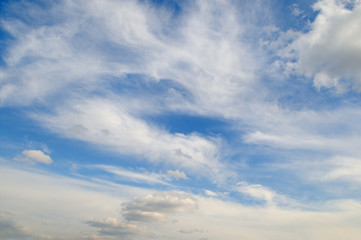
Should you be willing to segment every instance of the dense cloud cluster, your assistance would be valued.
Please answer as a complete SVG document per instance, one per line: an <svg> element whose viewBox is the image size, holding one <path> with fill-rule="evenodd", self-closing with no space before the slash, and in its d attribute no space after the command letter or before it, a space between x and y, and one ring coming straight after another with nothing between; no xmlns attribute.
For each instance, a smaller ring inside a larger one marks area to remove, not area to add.
<svg viewBox="0 0 361 240"><path fill-rule="evenodd" d="M295 72L313 78L314 85L319 91L321 87L330 88L334 88L340 93L351 90L355 90L360 92L361 73L359 67L361 47L360 43L361 33L359 26L361 23L361 6L358 2L331 0L327 1L323 0L318 2L313 5L314 10L319 12L316 18L311 24L311 28L309 32L297 36L290 45L287 46L287 51L282 53L281 57L292 58L294 65L288 65L293 67Z"/></svg>

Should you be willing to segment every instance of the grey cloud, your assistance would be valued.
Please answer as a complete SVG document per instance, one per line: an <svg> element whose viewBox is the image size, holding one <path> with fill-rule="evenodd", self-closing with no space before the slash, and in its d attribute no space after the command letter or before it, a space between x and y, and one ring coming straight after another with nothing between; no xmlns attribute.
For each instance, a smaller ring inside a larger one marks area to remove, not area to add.
<svg viewBox="0 0 361 240"><path fill-rule="evenodd" d="M171 177L176 179L177 180L182 179L187 180L189 179L186 174L182 171L177 170L173 171L174 170L168 170L167 173L167 175Z"/></svg>
<svg viewBox="0 0 361 240"><path fill-rule="evenodd" d="M124 222L119 221L118 219L109 217L109 218L104 219L100 220L95 220L87 221L86 223L90 226L101 229L98 232L99 235L108 236L125 237L133 239L137 236L141 234L142 230L141 228L134 224L131 224Z"/></svg>
<svg viewBox="0 0 361 240"><path fill-rule="evenodd" d="M185 193L177 192L156 192L158 193L149 194L145 196L135 198L129 202L125 202L122 206L121 215L120 219L111 217L100 220L91 220L86 222L88 225L99 229L98 236L117 237L122 237L126 239L143 239L152 237L157 235L153 231L155 224L169 219L169 216L178 213L184 213L192 211L198 206L195 198ZM189 230L182 230L182 233L192 233L201 232L201 230L195 229Z"/></svg>
<svg viewBox="0 0 361 240"><path fill-rule="evenodd" d="M182 153L184 152L180 149L176 149L175 151L174 149L175 155L175 156L182 157L188 159L192 159L192 156L188 154Z"/></svg>
<svg viewBox="0 0 361 240"><path fill-rule="evenodd" d="M196 228L192 229L183 229L179 230L180 233L187 234L202 233L206 232L205 231L201 229L197 229Z"/></svg>
<svg viewBox="0 0 361 240"><path fill-rule="evenodd" d="M162 221L166 219L171 214L188 212L194 210L197 206L197 202L195 198L190 195L184 193L176 192L161 192L147 195L143 197L134 198L133 200L124 204L123 203L122 214L124 218L130 221L142 221L146 222L157 221Z"/></svg>
<svg viewBox="0 0 361 240"><path fill-rule="evenodd" d="M87 128L80 124L76 124L78 125L75 125L71 127L66 130L65 129L66 135L73 136L80 135L84 135L88 133L90 131Z"/></svg>
<svg viewBox="0 0 361 240"><path fill-rule="evenodd" d="M7 214L3 213L0 212L0 239L23 240L27 240L48 239L53 239L52 237L44 234L39 234L35 233L28 229L18 224L10 218Z"/></svg>

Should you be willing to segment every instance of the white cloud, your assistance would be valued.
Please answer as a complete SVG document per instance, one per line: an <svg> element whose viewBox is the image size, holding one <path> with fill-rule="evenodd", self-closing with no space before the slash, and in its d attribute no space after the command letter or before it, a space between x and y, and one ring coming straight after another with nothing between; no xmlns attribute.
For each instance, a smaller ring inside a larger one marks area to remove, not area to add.
<svg viewBox="0 0 361 240"><path fill-rule="evenodd" d="M146 173L140 173L126 170L119 167L103 165L98 165L94 166L90 166L92 167L106 171L110 173L112 173L124 180L127 181L140 183L155 184L170 185L170 184L163 180L166 177L161 174L150 173L144 172Z"/></svg>
<svg viewBox="0 0 361 240"><path fill-rule="evenodd" d="M208 196L215 197L219 195L215 192L208 190L204 190L204 193Z"/></svg>
<svg viewBox="0 0 361 240"><path fill-rule="evenodd" d="M314 10L319 12L316 18L311 24L311 28L309 32L299 35L287 48L289 52L280 55L287 58L292 51L295 55L296 64L294 66L296 72L305 76L314 78L314 84L317 89L323 87L330 88L334 88L341 93L349 89L350 86L359 92L361 89L361 72L358 64L361 60L361 44L359 39L361 38L361 29L357 26L361 25L361 5L359 1L320 0L314 4ZM347 4L353 6L352 8L345 8Z"/></svg>
<svg viewBox="0 0 361 240"><path fill-rule="evenodd" d="M331 170L324 175L320 177L321 180L332 181L339 181L356 182L360 184L361 184L361 159L357 158L343 157L335 157L327 162L332 166Z"/></svg>
<svg viewBox="0 0 361 240"><path fill-rule="evenodd" d="M228 120L239 133L244 133L243 140L247 143L290 149L305 149L341 153L350 152L357 156L360 152L357 145L359 128L357 119L361 117L353 110L316 113L312 111L294 111L282 108L277 104L268 102L269 98L278 97L278 93L269 93L259 80L267 57L261 53L256 42L249 41L247 37L266 30L249 22L247 8L240 9L224 1L208 2L200 1L188 6L179 14L178 23L170 28L171 13L163 9L158 11L146 4L130 1L121 2L107 1L86 1L82 2L63 2L51 7L48 12L40 14L30 3L26 6L34 11L23 11L37 21L51 15L62 20L46 26L26 24L20 21L2 21L3 25L16 39L9 44L4 58L9 67L1 70L1 98L3 104L32 104L35 100L54 110L52 114L33 116L52 131L67 137L82 140L122 154L134 155L155 164L163 164L168 168L178 169L190 175L196 174L200 168L203 175L220 182L234 173L220 162L224 149L220 140L197 134L178 134L168 132L162 127L147 123L146 117L168 112L187 113L216 117ZM360 7L357 3L352 10L344 8L340 2L330 1L321 1L314 6L321 10L308 33L289 31L283 34L278 41L270 41L269 46L286 59L285 65L301 74L314 78L314 85L318 88L335 86L340 92L344 86L339 76L356 77L359 73L356 63L358 47L357 42L359 31L348 31L349 26L357 25ZM145 96L137 92L125 93L133 83L126 74L141 74L145 85L155 84L158 88L163 79L168 79L166 90ZM325 129L346 127L355 129L353 134L348 131L338 134L329 134ZM111 83L122 85L114 88ZM92 95L97 92L97 99Z"/></svg>
<svg viewBox="0 0 361 240"><path fill-rule="evenodd" d="M106 171L135 182L146 182L167 185L166 176L184 180L199 174L219 183L234 173L222 163L223 146L220 139L193 133L188 134L174 133L148 122L146 117L164 113L191 114L215 117L228 121L239 133L245 133L243 140L247 143L290 149L310 149L331 154L348 152L356 157L331 161L328 169L317 166L324 177L321 181L338 181L359 182L358 157L361 153L359 147L359 112L354 109L321 112L288 110L267 101L279 93L268 93L259 80L266 62L258 50L258 39L250 42L249 38L261 35L265 29L249 27L243 20L250 19L249 8L240 9L225 1L197 1L181 12L176 25L168 24L172 21L171 13L153 8L135 1L62 1L41 13L31 3L14 7L38 24L4 20L1 25L12 34L14 41L7 43L4 57L7 67L0 70L0 104L40 106L51 110L45 113L40 110L31 116L52 131L64 137L81 140L121 154L129 154L169 169L166 174L144 174L108 166L97 166ZM282 195L264 186L243 182L238 185L238 191L246 196L268 203L262 206L253 207L217 199L221 194L206 190L207 198L176 192L154 193L141 197L149 189L135 189L94 179L91 183L55 175L31 173L6 167L1 169L0 180L8 184L1 186L2 206L19 216L21 225L65 239L81 239L80 232L86 232L90 239L119 239L119 236L147 240L154 228L162 235L156 239L304 239L341 239L358 239L360 235L359 202L353 202L353 212L337 206L327 208L319 207L320 212L281 208L278 203L289 200ZM313 77L315 88L334 87L341 93L350 85L359 90L359 25L360 6L356 5L353 9L346 9L337 1L320 1L314 7L321 10L308 33L287 32L279 42L270 42L270 48L279 49L287 71ZM51 157L40 151L25 149L22 160L51 163ZM137 85L129 76L139 74L145 86L154 86L155 92L145 90L145 95L131 89ZM41 24L51 15L60 21L45 25ZM116 210L123 201L120 217ZM295 7L294 14L299 16L300 10ZM293 41L286 49L284 44ZM159 86L166 89L159 93Z"/></svg>
<svg viewBox="0 0 361 240"><path fill-rule="evenodd" d="M330 158L314 160L309 162L304 163L303 166L299 166L303 172L304 176L313 182L317 183L321 182L328 183L332 183L332 187L339 184L348 183L348 186L343 186L341 191L347 191L350 189L357 189L361 187L361 159L359 158L347 156L334 156Z"/></svg>
<svg viewBox="0 0 361 240"><path fill-rule="evenodd" d="M266 187L259 184L249 184L246 182L241 182L237 184L237 188L236 189L241 193L257 200L264 201L268 204L286 203L289 202L288 198L285 196L281 195L270 189Z"/></svg>
<svg viewBox="0 0 361 240"><path fill-rule="evenodd" d="M360 110L351 105L344 105L326 110L310 110L306 109L295 111L284 109L275 105L274 108L263 108L264 112L260 112L257 120L257 114L254 115L254 125L242 136L245 143L269 146L277 149L310 150L335 155L344 155L361 156L361 152L357 144L360 140L358 133L361 133L361 129L359 125L360 118L361 120Z"/></svg>
<svg viewBox="0 0 361 240"><path fill-rule="evenodd" d="M169 30L170 13L160 9L156 11L150 6L131 1L123 1L119 3L111 1L87 1L83 2L71 3L64 2L50 7L49 13L63 21L52 25L36 27L25 23L4 21L3 25L17 40L11 44L5 58L10 67L3 71L2 92L1 98L3 104L30 104L34 101L39 101L46 105L53 96L62 97L65 89L78 96L95 89L107 91L107 84L100 84L109 81L109 77L120 78L127 74L145 74L150 81L159 81L159 79L168 79L184 88L191 101L175 89L169 89L172 94L162 103L167 109L189 111L205 114L214 114L232 116L236 114L232 107L239 107L244 99L254 96L252 86L258 85L253 72L258 68L251 49L240 40L245 31L237 12L229 3L218 1L211 3L200 1L186 7L180 16L176 26ZM34 20L43 17L35 10L28 13ZM32 59L24 64L22 60L27 58ZM260 85L256 93L261 94ZM212 14L217 11L217 18ZM18 9L25 7L19 4ZM103 49L105 45L110 48Z"/></svg>
<svg viewBox="0 0 361 240"><path fill-rule="evenodd" d="M254 74L259 68L259 60L255 61L255 51L242 40L247 28L242 22L246 19L239 11L248 12L241 8L236 9L226 2L218 1L211 3L200 1L185 7L178 19L176 27L170 27L171 13L164 10L156 10L147 4L131 1L83 1L81 2L63 2L49 6L49 11L39 13L38 9L29 4L25 7L34 11L25 11L36 22L50 16L61 20L45 26L30 24L20 21L3 20L3 25L13 36L15 41L9 43L5 58L8 67L2 70L0 97L2 105L30 105L35 102L54 110L54 114L45 116L40 112L36 119L53 131L67 137L89 142L122 154L131 154L154 163L164 162L190 174L200 167L205 175L219 181L232 174L219 163L220 149L219 139L193 134L171 134L159 127L147 123L143 116L168 112L189 113L199 115L239 118L254 110L250 99L263 97L263 90ZM126 91L135 84L127 76L137 74L143 76L145 85L153 84L158 88L163 78L169 82L164 92L143 94ZM113 83L125 85L118 87L112 87ZM23 9L24 5L16 5L16 9Z"/></svg>
<svg viewBox="0 0 361 240"><path fill-rule="evenodd" d="M15 157L14 160L18 161L31 162L29 163L37 162L47 164L51 164L53 161L50 156L46 155L45 153L40 150L26 150L22 151L22 155L24 155L24 158L21 158Z"/></svg>
<svg viewBox="0 0 361 240"><path fill-rule="evenodd" d="M353 210L342 210L334 205L327 202L323 202L323 206L320 206L317 211L304 211L296 209L279 208L271 205L263 208L257 207L247 207L241 204L234 203L211 198L209 199L199 199L198 221L192 221L191 219L183 220L189 224L195 226L200 229L204 229L208 232L202 237L209 237L209 239L219 239L223 237L229 239L269 239L273 240L280 239L304 239L304 235L309 239L338 239L340 235L349 239L357 239L358 225L361 221L356 219L359 213L354 212L361 207L359 201ZM322 209L327 209L331 204L335 207L322 212ZM344 203L339 205L344 205L348 201L341 201Z"/></svg>
<svg viewBox="0 0 361 240"><path fill-rule="evenodd" d="M35 117L52 131L59 133L66 137L78 139L105 147L105 148L119 153L136 155L156 164L170 164L194 172L203 169L202 175L219 179L223 177L220 171L224 167L218 160L218 156L219 140L210 138L207 139L194 133L186 135L178 133L172 134L165 131L154 126L149 125L141 119L134 116L127 112L121 104L103 99L90 99L85 101L80 101L71 107L59 108L57 113L53 115L39 115Z"/></svg>
<svg viewBox="0 0 361 240"><path fill-rule="evenodd" d="M245 141L248 143L253 143L269 145L278 146L285 148L305 148L318 149L324 145L324 142L322 142L319 136L307 136L307 135L303 137L291 135L283 135L285 136L274 134L267 134L258 131L245 135Z"/></svg>
<svg viewBox="0 0 361 240"><path fill-rule="evenodd" d="M293 15L298 16L304 13L303 12L299 7L298 4L292 4L292 6L290 8Z"/></svg>

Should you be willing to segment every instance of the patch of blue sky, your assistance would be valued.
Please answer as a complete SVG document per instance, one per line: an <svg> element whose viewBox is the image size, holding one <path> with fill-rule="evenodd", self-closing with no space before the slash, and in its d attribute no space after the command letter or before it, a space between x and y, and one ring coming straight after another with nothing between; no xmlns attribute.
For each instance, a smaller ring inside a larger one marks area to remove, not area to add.
<svg viewBox="0 0 361 240"><path fill-rule="evenodd" d="M111 76L107 77L108 83L111 90L116 94L122 95L127 93L131 94L137 93L138 96L141 97L145 95L152 95L156 97L159 96L166 95L170 89L174 89L181 93L184 96L188 96L190 95L186 89L179 84L174 81L167 79L156 79L147 75L134 73L123 74L125 76L115 77Z"/></svg>
<svg viewBox="0 0 361 240"><path fill-rule="evenodd" d="M6 31L2 28L0 26L0 50L1 54L0 61L0 67L6 67L6 62L4 58L4 54L5 55L9 45L9 41L13 40L12 36Z"/></svg>
<svg viewBox="0 0 361 240"><path fill-rule="evenodd" d="M162 7L166 8L166 10L170 12L176 17L180 15L182 11L182 5L190 4L188 0L184 1L172 0L139 0L140 3L148 3L156 8L162 8Z"/></svg>
<svg viewBox="0 0 361 240"><path fill-rule="evenodd" d="M100 56L103 60L112 62L120 64L125 63L136 66L137 64L141 64L145 61L144 56L145 53L139 50L137 46L131 47L133 46L120 45L119 43L115 43L111 41L102 41L94 40L93 35L88 38L86 36L89 33L84 33L85 39L93 39L93 42L84 42L84 36L76 36L75 42L75 46L77 50L82 50L89 52L95 51L93 52Z"/></svg>
<svg viewBox="0 0 361 240"><path fill-rule="evenodd" d="M324 157L324 154L319 154L308 151L290 150L286 151L282 149L282 153L278 150L271 149L267 150L267 146L263 148L258 148L259 153L248 155L243 167L238 169L239 176L242 176L242 180L253 184L258 183L271 189L275 189L280 193L284 194L295 199L301 199L305 201L311 201L317 198L325 200L330 196L325 196L323 191L313 183L305 182L301 175L295 174L294 169L290 169L286 166L297 161L303 162L304 158L313 158L317 159L317 156ZM298 189L302 189L302 191L298 191Z"/></svg>
<svg viewBox="0 0 361 240"><path fill-rule="evenodd" d="M229 128L227 122L221 119L202 116L196 115L192 115L177 113L169 112L168 114L164 113L160 115L151 116L146 119L151 121L165 129L171 133L176 133L189 134L194 133L204 135L204 136L223 137L227 138L227 136L234 134Z"/></svg>
<svg viewBox="0 0 361 240"><path fill-rule="evenodd" d="M25 144L26 145L28 141L33 141L28 137L35 138L39 133L39 129L36 123L31 120L31 119L24 117L27 114L21 109L2 107L4 108L0 108L0 127L2 142L1 146L2 154L9 158L11 158L20 151L20 153ZM3 143L7 143L6 145ZM14 145L11 147L9 146ZM43 140L46 141L46 139Z"/></svg>
<svg viewBox="0 0 361 240"><path fill-rule="evenodd" d="M315 11L312 7L316 0L295 0L293 1L270 1L272 12L274 16L272 20L276 27L283 31L289 30L307 32L309 29L309 23L313 22L319 11Z"/></svg>
<svg viewBox="0 0 361 240"><path fill-rule="evenodd" d="M269 101L274 101L282 108L295 111L304 110L330 110L339 108L344 106L345 103L352 102L357 100L357 94L353 93L341 94L337 93L334 89L324 88L317 89L313 84L312 79L303 77L303 76L292 75L288 78L291 79L287 82L280 80L269 79L266 75L262 80L267 86L270 93L269 97Z"/></svg>
<svg viewBox="0 0 361 240"><path fill-rule="evenodd" d="M57 24L63 19L59 16L67 14L66 12L62 11L62 9L56 7L63 1L57 0L51 2L39 0L25 1L21 3L23 4L18 4L18 1L4 0L0 4L0 11L1 19L8 21L22 22L30 25L33 27L51 26ZM49 16L49 12L57 13L50 16Z"/></svg>
<svg viewBox="0 0 361 240"><path fill-rule="evenodd" d="M358 1L359 0L349 0L347 1L343 1L342 4L343 4L345 9L352 10L354 9Z"/></svg>

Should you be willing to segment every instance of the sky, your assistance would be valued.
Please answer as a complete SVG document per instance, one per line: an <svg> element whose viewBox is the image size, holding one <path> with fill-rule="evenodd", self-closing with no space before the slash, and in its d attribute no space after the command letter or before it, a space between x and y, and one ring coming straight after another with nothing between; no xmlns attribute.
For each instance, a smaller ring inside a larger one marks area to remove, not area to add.
<svg viewBox="0 0 361 240"><path fill-rule="evenodd" d="M178 240L280 240L359 239L361 232L361 2L357 0L233 0L118 0L31 0L4 1L0 6L0 239L23 240L119 240L171 239Z"/></svg>

